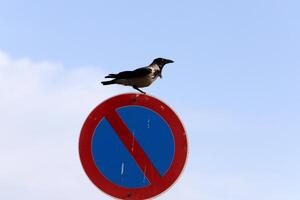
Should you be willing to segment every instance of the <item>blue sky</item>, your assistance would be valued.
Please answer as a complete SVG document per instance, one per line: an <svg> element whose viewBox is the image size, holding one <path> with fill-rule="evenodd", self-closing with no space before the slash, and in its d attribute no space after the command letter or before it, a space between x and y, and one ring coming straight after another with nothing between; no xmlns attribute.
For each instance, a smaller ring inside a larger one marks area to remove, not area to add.
<svg viewBox="0 0 300 200"><path fill-rule="evenodd" d="M295 200L300 198L298 190L300 185L299 135L300 107L299 82L300 66L300 25L299 2L290 0L238 1L128 1L86 1L82 2L66 1L14 1L0 2L0 76L1 118L5 125L0 128L0 135L4 139L2 143L2 163L6 163L1 174L0 187L4 188L0 195L8 199L19 199L18 193L25 199L40 199L43 193L51 199L77 198L81 199L87 195L91 199L108 198L96 189L86 178L78 161L77 149L78 132L88 112L104 99L115 94L134 91L132 89L118 86L104 88L98 85L105 74L130 69L148 64L156 57L165 57L175 60L174 64L166 66L163 79L159 80L146 91L167 103L180 115L186 127L190 146L189 160L183 175L173 188L158 198L163 199L189 199L220 200L259 199L278 200L284 199ZM45 151L51 159L41 161L36 152L46 147L51 148L57 146L57 152ZM49 172L45 174L34 167L35 162L47 164ZM12 167L22 159L27 169L22 170ZM72 170L64 176L60 168L65 166ZM32 182L27 182L33 172L40 172ZM54 176L60 176L59 184L55 184ZM63 165L67 155L72 159ZM39 134L42 129L48 129L44 134ZM62 134L62 142L56 142ZM44 116L47 120L41 120L40 115ZM26 156L21 155L25 148ZM36 196L32 195L32 191L36 191ZM43 184L51 189L44 189ZM39 128L34 124L40 122ZM20 141L15 144L10 141Z"/></svg>

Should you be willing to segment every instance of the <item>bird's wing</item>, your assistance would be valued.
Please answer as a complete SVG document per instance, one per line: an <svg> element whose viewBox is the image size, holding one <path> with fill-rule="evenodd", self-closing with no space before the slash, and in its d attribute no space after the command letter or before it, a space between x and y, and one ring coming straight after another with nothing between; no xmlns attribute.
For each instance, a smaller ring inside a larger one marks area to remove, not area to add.
<svg viewBox="0 0 300 200"><path fill-rule="evenodd" d="M117 79L121 79L134 78L145 76L151 73L151 69L150 69L146 67L141 67L143 68L139 68L133 71L125 71L121 72L118 74L116 76Z"/></svg>

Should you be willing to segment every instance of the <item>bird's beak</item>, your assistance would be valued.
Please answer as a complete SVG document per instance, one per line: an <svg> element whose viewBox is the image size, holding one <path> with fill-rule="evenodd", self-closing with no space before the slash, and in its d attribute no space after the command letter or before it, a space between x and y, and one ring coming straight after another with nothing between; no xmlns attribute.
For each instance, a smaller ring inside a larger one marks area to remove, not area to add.
<svg viewBox="0 0 300 200"><path fill-rule="evenodd" d="M167 64L170 63L174 63L174 61L173 60L165 59L165 63Z"/></svg>

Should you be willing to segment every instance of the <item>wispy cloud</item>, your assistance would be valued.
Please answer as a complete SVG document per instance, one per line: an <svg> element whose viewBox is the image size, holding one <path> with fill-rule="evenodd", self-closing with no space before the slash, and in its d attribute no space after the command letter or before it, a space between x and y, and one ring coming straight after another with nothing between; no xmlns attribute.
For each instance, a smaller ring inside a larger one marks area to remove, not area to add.
<svg viewBox="0 0 300 200"><path fill-rule="evenodd" d="M0 161L1 165L0 176L0 199L46 199L88 199L106 199L92 184L84 174L79 160L77 146L80 129L86 117L93 107L106 98L114 94L109 88L101 87L99 84L104 74L98 67L87 66L69 69L65 67L60 63L48 61L35 62L27 58L13 59L4 53L0 51L0 119L1 123L0 130Z"/></svg>

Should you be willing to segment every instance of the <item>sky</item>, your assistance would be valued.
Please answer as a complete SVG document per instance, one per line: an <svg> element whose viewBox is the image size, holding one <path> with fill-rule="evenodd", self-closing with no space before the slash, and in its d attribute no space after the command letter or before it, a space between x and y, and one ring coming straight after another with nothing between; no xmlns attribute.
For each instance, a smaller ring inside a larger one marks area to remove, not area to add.
<svg viewBox="0 0 300 200"><path fill-rule="evenodd" d="M48 1L22 1L13 0L0 2L0 191L0 199L48 200L73 199L112 199L92 184L82 169L78 153L78 139L83 122L92 109L104 100L120 93L135 92L132 88L119 86L104 87L99 84L106 74L145 66L158 56L172 59L176 63L165 66L162 78L144 91L166 102L178 114L185 126L189 144L189 156L184 172L172 188L157 198L162 200L177 199L204 200L284 200L300 200L300 161L299 157L300 125L300 80L300 46L299 1L294 0L208 1L136 1Z"/></svg>

